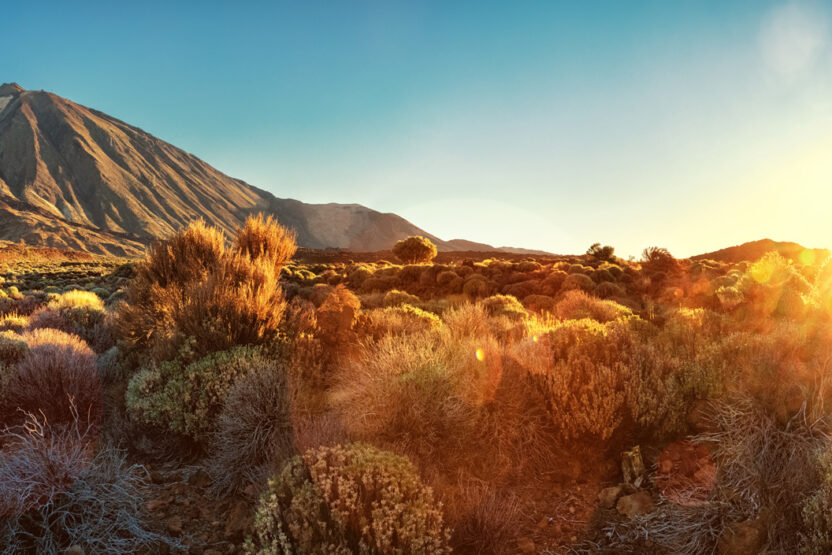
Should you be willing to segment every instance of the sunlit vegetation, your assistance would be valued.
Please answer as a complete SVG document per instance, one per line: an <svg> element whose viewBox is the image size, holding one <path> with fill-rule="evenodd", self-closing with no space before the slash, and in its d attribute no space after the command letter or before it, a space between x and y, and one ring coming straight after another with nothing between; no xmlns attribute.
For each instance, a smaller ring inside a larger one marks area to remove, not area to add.
<svg viewBox="0 0 832 555"><path fill-rule="evenodd" d="M206 471L203 493L215 502L218 521L235 518L245 523L243 531L213 540L224 548L260 552L403 553L627 552L829 552L832 541L830 454L832 375L832 263L820 260L793 261L773 253L751 262L676 259L664 248L648 247L639 261L618 259L611 247L595 244L582 256L468 259L432 264L435 252L420 239L394 251L398 261L305 263L296 258L293 235L271 219L251 218L232 239L199 222L153 247L143 261L6 262L0 269L0 519L0 539L14 551L62 551L76 545L88 552L151 551L212 543L186 533L206 517L184 508L148 480L140 464ZM184 532L148 509L164 502L185 513ZM633 452L644 458L633 471Z"/></svg>

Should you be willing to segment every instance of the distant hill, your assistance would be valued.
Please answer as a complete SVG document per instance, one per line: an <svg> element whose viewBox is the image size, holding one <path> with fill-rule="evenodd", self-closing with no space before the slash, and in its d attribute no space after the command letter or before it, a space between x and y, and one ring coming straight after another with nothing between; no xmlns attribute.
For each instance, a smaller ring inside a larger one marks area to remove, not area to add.
<svg viewBox="0 0 832 555"><path fill-rule="evenodd" d="M698 260L707 259L725 262L755 261L761 258L768 252L775 251L784 257L796 262L801 262L801 256L805 251L809 251L814 261L821 261L830 256L830 249L808 249L794 242L780 242L769 239L763 239L758 241L748 242L741 245L725 248L720 250L691 257L692 260Z"/></svg>
<svg viewBox="0 0 832 555"><path fill-rule="evenodd" d="M296 230L300 246L312 248L339 248L357 251L389 250L396 241L411 235L427 235L442 251L494 251L493 246L461 240L443 241L393 213L382 213L357 204L309 204L279 197L226 175L196 157L133 126L46 91L28 91L13 83L0 86L0 240L132 257L142 252L146 245L200 217L230 234L253 212L276 214L280 222Z"/></svg>

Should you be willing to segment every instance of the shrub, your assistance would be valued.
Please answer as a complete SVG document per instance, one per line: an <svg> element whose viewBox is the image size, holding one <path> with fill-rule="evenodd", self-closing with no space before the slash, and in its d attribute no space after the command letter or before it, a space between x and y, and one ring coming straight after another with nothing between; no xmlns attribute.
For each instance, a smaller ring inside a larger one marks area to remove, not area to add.
<svg viewBox="0 0 832 555"><path fill-rule="evenodd" d="M214 429L227 394L236 381L261 368L273 367L259 349L248 346L239 346L227 351L213 353L186 365L179 359L144 368L134 375L129 384L126 394L127 408L132 417L141 422L162 427L189 437L199 443L206 443Z"/></svg>
<svg viewBox="0 0 832 555"><path fill-rule="evenodd" d="M53 425L73 421L71 401L78 407L84 425L97 425L101 415L101 387L96 368L94 352L80 339L57 330L39 329L24 333L21 337L28 347L27 351L14 366L6 386L6 393L1 415L6 425L20 421L22 411L41 414Z"/></svg>
<svg viewBox="0 0 832 555"><path fill-rule="evenodd" d="M278 276L283 266L294 256L296 249L296 233L280 225L274 217L258 214L248 217L243 227L238 230L235 241L236 250L254 260L266 260L273 264Z"/></svg>
<svg viewBox="0 0 832 555"><path fill-rule="evenodd" d="M27 325L29 319L25 316L19 315L15 313L11 313L0 317L0 332L10 331L15 332L22 332Z"/></svg>
<svg viewBox="0 0 832 555"><path fill-rule="evenodd" d="M594 243L587 249L586 254L600 261L607 261L614 260L614 247L607 245L603 246L599 243Z"/></svg>
<svg viewBox="0 0 832 555"><path fill-rule="evenodd" d="M542 280L540 285L541 293L548 296L553 296L559 292L564 281L568 275L565 271L555 270L549 274Z"/></svg>
<svg viewBox="0 0 832 555"><path fill-rule="evenodd" d="M197 339L193 347L198 354L227 349L237 345L258 345L273 342L279 337L279 325L286 305L278 280L282 267L294 250L292 235L272 219L250 218L239 233L236 249L226 250L221 232L200 222L195 222L166 241L153 246L145 261L137 265L137 276L128 288L127 302L121 304L118 313L118 327L123 338L138 350L149 350L153 359L159 361L172 359L189 336Z"/></svg>
<svg viewBox="0 0 832 555"><path fill-rule="evenodd" d="M544 295L530 295L523 298L522 303L527 310L538 312L551 312L554 310L556 303L552 297Z"/></svg>
<svg viewBox="0 0 832 555"><path fill-rule="evenodd" d="M436 257L437 253L436 247L428 238L421 236L412 236L399 241L394 245L392 250L394 255L405 264L428 263Z"/></svg>
<svg viewBox="0 0 832 555"><path fill-rule="evenodd" d="M361 316L358 323L357 332L362 335L377 339L387 335L399 335L416 333L438 327L442 325L440 318L434 314L408 304L401 305L368 311Z"/></svg>
<svg viewBox="0 0 832 555"><path fill-rule="evenodd" d="M632 310L612 301L598 299L579 290L572 290L566 292L563 298L556 304L554 312L561 319L579 319L590 318L603 323L625 317L632 316Z"/></svg>
<svg viewBox="0 0 832 555"><path fill-rule="evenodd" d="M465 281L462 290L465 295L470 298L477 298L487 296L492 288L484 277L478 274L473 274L470 278Z"/></svg>
<svg viewBox="0 0 832 555"><path fill-rule="evenodd" d="M541 337L527 339L514 347L515 359L527 369L531 383L544 397L553 424L562 438L566 440L591 436L604 440L612 436L622 419L625 400L624 386L630 374L627 356L632 339L625 327L614 323L600 324L591 320L569 320L557 324Z"/></svg>
<svg viewBox="0 0 832 555"><path fill-rule="evenodd" d="M589 276L582 273L571 273L564 278L561 288L561 291L567 291L577 289L588 292L592 292L595 288L595 284Z"/></svg>
<svg viewBox="0 0 832 555"><path fill-rule="evenodd" d="M736 523L749 523L760 531L762 544L758 549L772 553L829 552L823 530L829 514L819 514L812 494L822 481L823 467L818 468L816 453L830 450L829 439L818 429L797 418L789 427L779 427L774 419L754 408L753 404L742 398L727 403L711 404L708 409L710 425L715 431L695 436L694 441L709 445L715 460L720 462L716 485L704 503L678 504L661 499L657 510L626 521L603 526L590 544L593 552L641 552L647 539L663 552L678 553L726 552L724 541L734 535ZM574 546L578 552L589 545Z"/></svg>
<svg viewBox="0 0 832 555"><path fill-rule="evenodd" d="M145 469L139 465L127 466L123 454L105 447L93 456L93 435L76 422L68 428L57 430L32 417L25 432L18 434L7 433L0 443L6 445L0 453L0 545L4 554L21 553L63 553L73 546L80 546L85 552L113 554L154 550L164 543L168 548L183 548L178 542L149 530L142 511Z"/></svg>
<svg viewBox="0 0 832 555"><path fill-rule="evenodd" d="M73 290L57 296L45 306L38 309L29 317L28 329L51 328L77 335L85 341L97 352L102 352L115 345L115 339L113 333L112 324L104 307L103 301L94 293L81 290Z"/></svg>
<svg viewBox="0 0 832 555"><path fill-rule="evenodd" d="M359 299L343 285L337 285L319 307L316 312L318 334L322 342L329 344L343 344L352 340L352 331L361 306Z"/></svg>
<svg viewBox="0 0 832 555"><path fill-rule="evenodd" d="M603 298L618 297L622 297L625 293L624 289L620 286L614 283L608 282L601 282L596 286L594 293L599 297Z"/></svg>
<svg viewBox="0 0 832 555"><path fill-rule="evenodd" d="M294 435L289 400L287 369L279 364L271 362L237 381L228 391L218 420L216 432L212 436L208 469L213 479L213 488L221 494L243 489L248 483L263 485L266 478L279 468L286 459L293 455Z"/></svg>
<svg viewBox="0 0 832 555"><path fill-rule="evenodd" d="M421 302L420 298L403 291L395 290L391 290L384 295L382 303L385 307L395 306L405 304L416 306Z"/></svg>
<svg viewBox="0 0 832 555"><path fill-rule="evenodd" d="M354 361L340 369L338 384L338 408L348 434L352 438L403 451L421 465L432 466L467 456L477 431L476 425L480 408L492 398L502 377L502 361L495 341L486 337L455 338L446 330L439 330L403 336L385 336L376 343L367 345Z"/></svg>
<svg viewBox="0 0 832 555"><path fill-rule="evenodd" d="M418 554L423 553L448 553L449 530L443 524L441 506L434 501L432 491L423 485L411 463L406 459L364 444L351 444L307 451L303 456L292 459L270 482L268 491L260 498L255 519L256 538L247 544L246 551L252 553L300 552L353 553L379 554L384 553Z"/></svg>
<svg viewBox="0 0 832 555"><path fill-rule="evenodd" d="M494 295L481 301L482 306L485 308L486 313L492 316L505 316L512 320L520 320L528 318L528 314L521 303L514 296L504 295Z"/></svg>
<svg viewBox="0 0 832 555"><path fill-rule="evenodd" d="M455 271L451 270L441 271L438 275L437 273L436 281L438 285L442 286L446 286L454 281L460 277Z"/></svg>
<svg viewBox="0 0 832 555"><path fill-rule="evenodd" d="M653 247L645 248L642 253L642 268L649 274L655 276L673 274L679 270L679 263L670 253L667 248Z"/></svg>

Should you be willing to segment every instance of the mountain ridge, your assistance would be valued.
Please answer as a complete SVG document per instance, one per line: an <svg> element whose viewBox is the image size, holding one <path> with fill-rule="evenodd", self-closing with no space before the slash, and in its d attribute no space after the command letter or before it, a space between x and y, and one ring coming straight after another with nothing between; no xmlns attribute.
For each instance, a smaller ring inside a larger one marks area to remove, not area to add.
<svg viewBox="0 0 832 555"><path fill-rule="evenodd" d="M130 124L47 91L30 91L13 82L0 85L0 222L0 240L69 248L101 254L139 255L147 245L200 218L230 234L252 213L274 214L280 222L296 230L300 246L311 248L337 248L358 251L377 251L391 248L395 241L411 235L425 235L441 250L499 251L490 245L457 239L449 241L442 240L393 213L384 213L356 204L311 204L278 196L223 173L197 157Z"/></svg>

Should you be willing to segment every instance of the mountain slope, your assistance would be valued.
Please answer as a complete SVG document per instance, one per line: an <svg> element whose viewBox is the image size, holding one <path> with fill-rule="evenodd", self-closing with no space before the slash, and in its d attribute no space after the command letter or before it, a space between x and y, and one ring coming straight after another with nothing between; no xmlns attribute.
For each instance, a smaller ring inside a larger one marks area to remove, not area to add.
<svg viewBox="0 0 832 555"><path fill-rule="evenodd" d="M281 222L297 230L299 245L312 248L334 247L360 251L388 250L397 240L412 235L428 235L441 250L458 250L456 243L442 241L395 214L384 214L356 204L309 204L290 199L281 199L237 179L231 178L194 156L131 125L48 92L25 90L15 83L0 85L0 239L114 254L136 255L152 240L162 238L199 217L231 234L249 214L260 211L275 214ZM468 250L495 250L490 245L465 243Z"/></svg>
<svg viewBox="0 0 832 555"><path fill-rule="evenodd" d="M694 260L708 259L726 262L756 261L764 256L767 252L775 251L784 257L797 262L801 262L801 255L805 252L811 253L810 258L814 261L822 261L830 256L830 251L826 249L808 249L794 242L780 242L769 239L763 239L746 243L691 257Z"/></svg>

